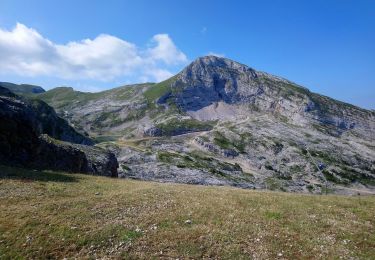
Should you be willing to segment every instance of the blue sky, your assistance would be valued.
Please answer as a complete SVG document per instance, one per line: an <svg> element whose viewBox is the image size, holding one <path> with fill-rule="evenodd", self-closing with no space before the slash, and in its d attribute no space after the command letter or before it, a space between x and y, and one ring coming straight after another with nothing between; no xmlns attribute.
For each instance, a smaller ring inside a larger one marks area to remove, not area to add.
<svg viewBox="0 0 375 260"><path fill-rule="evenodd" d="M256 69L287 78L316 92L363 107L375 109L375 1L320 0L310 1L184 1L110 1L38 1L0 0L0 81L39 84L47 89L66 84L80 90L96 91L134 82L160 80L177 72L197 57L213 53L238 61Z"/></svg>

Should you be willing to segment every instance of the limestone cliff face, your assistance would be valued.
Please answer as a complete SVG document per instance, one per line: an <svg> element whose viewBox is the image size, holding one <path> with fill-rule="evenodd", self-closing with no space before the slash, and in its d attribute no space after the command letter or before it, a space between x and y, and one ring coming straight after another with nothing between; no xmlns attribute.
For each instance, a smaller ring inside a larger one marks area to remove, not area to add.
<svg viewBox="0 0 375 260"><path fill-rule="evenodd" d="M19 97L5 88L0 87L0 163L11 165L16 165L46 169L63 170L65 171L89 173L100 175L113 176L117 176L117 161L113 154L111 154L102 149L86 145L92 145L93 141L77 132L64 120L56 115L55 111L42 101L32 101Z"/></svg>
<svg viewBox="0 0 375 260"><path fill-rule="evenodd" d="M247 66L228 59L211 56L207 56L197 59L176 76L176 80L172 83L168 92L158 100L158 104L173 102L183 111L198 111L218 102L234 105L242 105L240 115L245 110L249 111L253 110L279 114L286 117L294 123L300 125L322 124L325 126L329 125L333 127L333 131L339 134L344 131L353 129L368 139L374 138L373 134L375 130L375 114L371 112L312 92L292 82L263 72L259 72ZM371 137L368 132L372 133Z"/></svg>

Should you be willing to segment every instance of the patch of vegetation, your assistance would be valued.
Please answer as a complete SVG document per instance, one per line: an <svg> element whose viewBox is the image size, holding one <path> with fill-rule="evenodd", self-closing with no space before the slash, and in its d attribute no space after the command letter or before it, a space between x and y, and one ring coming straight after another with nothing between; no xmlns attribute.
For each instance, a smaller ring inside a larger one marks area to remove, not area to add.
<svg viewBox="0 0 375 260"><path fill-rule="evenodd" d="M165 151L159 151L157 155L158 160L165 163L177 166L179 168L188 168L201 170L206 171L211 173L234 181L238 181L235 177L229 175L228 172L242 172L242 168L237 163L233 164L227 163L228 162L223 162L196 152L192 152L185 154L173 153Z"/></svg>
<svg viewBox="0 0 375 260"><path fill-rule="evenodd" d="M117 116L113 113L108 111L104 111L93 121L93 125L97 126L98 127L102 127L107 125L106 121L111 121L115 120Z"/></svg>
<svg viewBox="0 0 375 260"><path fill-rule="evenodd" d="M331 124L312 124L313 128L314 128L319 131L323 133L337 137L340 137L342 133L337 127Z"/></svg>
<svg viewBox="0 0 375 260"><path fill-rule="evenodd" d="M341 165L340 170L332 170L336 175L342 177L340 178L344 179L346 184L352 183L357 181L364 185L366 185L375 186L375 178L370 175L367 175L363 173L356 171L356 170L345 165Z"/></svg>
<svg viewBox="0 0 375 260"><path fill-rule="evenodd" d="M125 164L121 164L120 167L125 171L131 171L131 169Z"/></svg>
<svg viewBox="0 0 375 260"><path fill-rule="evenodd" d="M136 95L138 89L139 89L145 86L152 85L154 84L152 83L146 83L142 84L138 84L129 86L124 86L112 89L105 91L105 93L109 94L113 94L113 98L116 100L128 100L132 98Z"/></svg>
<svg viewBox="0 0 375 260"><path fill-rule="evenodd" d="M339 163L341 162L336 158L337 157L332 156L328 153L323 151L309 150L311 156L316 157L317 157L324 162L328 164Z"/></svg>
<svg viewBox="0 0 375 260"><path fill-rule="evenodd" d="M302 166L300 165L295 165L297 164L293 165L290 167L291 174L292 173L302 173L304 170Z"/></svg>
<svg viewBox="0 0 375 260"><path fill-rule="evenodd" d="M249 141L248 139L252 137L251 133L244 133L240 134L240 139L236 139L230 140L224 135L221 133L215 130L214 135L214 144L218 145L220 148L225 149L234 149L236 150L240 153L245 153L246 145Z"/></svg>
<svg viewBox="0 0 375 260"><path fill-rule="evenodd" d="M171 85L175 80L175 76L156 84L152 86L147 90L143 93L148 102L151 103L155 101L157 99L164 95L170 91L171 91Z"/></svg>
<svg viewBox="0 0 375 260"><path fill-rule="evenodd" d="M270 190L274 190L285 191L284 187L283 186L281 181L277 178L271 177L269 177L265 179L266 188Z"/></svg>
<svg viewBox="0 0 375 260"><path fill-rule="evenodd" d="M292 175L290 173L286 173L278 172L275 174L275 177L279 178L277 179L288 180L292 180Z"/></svg>
<svg viewBox="0 0 375 260"><path fill-rule="evenodd" d="M142 118L146 115L147 108L140 108L142 109L138 109L130 111L129 112L127 116L123 121L124 122L133 121L138 120Z"/></svg>
<svg viewBox="0 0 375 260"><path fill-rule="evenodd" d="M224 149L232 149L234 148L234 144L221 133L216 131L214 133L214 144L215 144Z"/></svg>
<svg viewBox="0 0 375 260"><path fill-rule="evenodd" d="M314 186L310 184L309 184L305 187L310 191L308 192L313 192L314 190Z"/></svg>
<svg viewBox="0 0 375 260"><path fill-rule="evenodd" d="M174 118L164 122L156 125L157 128L161 130L162 134L163 135L167 136L171 136L181 134L192 132L207 131L212 130L214 125L217 123L213 121L200 121L193 119L182 119Z"/></svg>
<svg viewBox="0 0 375 260"><path fill-rule="evenodd" d="M73 90L73 88L67 87L58 87L43 93L33 96L33 98L42 100L52 106L56 109L60 109L72 106L72 104L77 105L81 105L85 104L90 101L100 98L103 94L102 92L94 93L82 92Z"/></svg>
<svg viewBox="0 0 375 260"><path fill-rule="evenodd" d="M204 142L208 142L211 140L207 137L208 136L202 135L198 137L201 138Z"/></svg>
<svg viewBox="0 0 375 260"><path fill-rule="evenodd" d="M276 118L278 118L281 122L286 123L290 122L289 121L288 117L284 116L280 114L276 114L276 116L275 114Z"/></svg>
<svg viewBox="0 0 375 260"><path fill-rule="evenodd" d="M277 89L275 89L275 90L280 92L281 96L286 99L291 100L292 95L293 96L297 97L302 98L305 96L310 94L309 90L296 84L289 82L283 82L281 81L276 84ZM275 81L272 80L266 77L262 77L261 80L264 84L268 85L268 87L273 88L275 88Z"/></svg>
<svg viewBox="0 0 375 260"><path fill-rule="evenodd" d="M280 219L282 218L282 214L280 212L267 211L265 212L265 216L267 219L276 220Z"/></svg>
<svg viewBox="0 0 375 260"><path fill-rule="evenodd" d="M121 240L127 242L133 241L142 236L142 232L139 232L131 230L128 230L122 235Z"/></svg>
<svg viewBox="0 0 375 260"><path fill-rule="evenodd" d="M326 180L334 183L341 184L346 184L346 182L341 180L342 179L337 178L333 173L328 170L323 170L322 172Z"/></svg>

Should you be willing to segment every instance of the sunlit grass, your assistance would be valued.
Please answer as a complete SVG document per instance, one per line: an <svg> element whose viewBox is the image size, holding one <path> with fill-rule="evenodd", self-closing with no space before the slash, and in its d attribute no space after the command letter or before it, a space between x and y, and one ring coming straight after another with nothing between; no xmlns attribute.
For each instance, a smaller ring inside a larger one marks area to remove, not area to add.
<svg viewBox="0 0 375 260"><path fill-rule="evenodd" d="M372 258L375 254L375 197L356 197L307 195L244 190L226 187L212 187L175 184L166 184L80 175L72 175L54 172L41 172L4 167L0 167L0 259L21 258L105 257L122 258L200 258L204 257L240 259L259 258L263 259L281 257L291 259L330 258Z"/></svg>

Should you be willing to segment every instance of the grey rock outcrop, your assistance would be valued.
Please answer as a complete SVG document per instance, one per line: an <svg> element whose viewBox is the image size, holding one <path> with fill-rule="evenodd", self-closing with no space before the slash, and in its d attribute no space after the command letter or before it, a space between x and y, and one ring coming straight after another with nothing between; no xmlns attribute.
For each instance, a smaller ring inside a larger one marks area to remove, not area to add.
<svg viewBox="0 0 375 260"><path fill-rule="evenodd" d="M59 141L49 137L50 136L44 134L39 137L40 145L38 148L36 156L37 160L33 161L32 165L38 168L44 168L69 172L74 172L89 173L94 175L98 175L110 177L117 177L118 173L117 174L118 163L114 154L99 147L82 145Z"/></svg>

